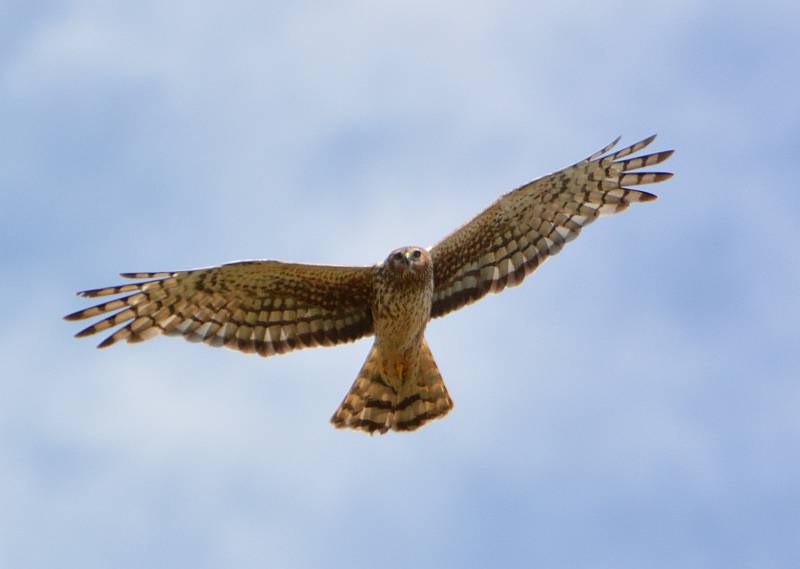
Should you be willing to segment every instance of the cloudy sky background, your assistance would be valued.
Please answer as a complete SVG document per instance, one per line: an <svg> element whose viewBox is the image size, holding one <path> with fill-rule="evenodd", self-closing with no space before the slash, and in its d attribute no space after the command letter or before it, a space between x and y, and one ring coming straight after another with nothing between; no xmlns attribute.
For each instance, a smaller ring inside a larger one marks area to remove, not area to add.
<svg viewBox="0 0 800 569"><path fill-rule="evenodd" d="M800 97L797 49L800 13L795 2L597 2L336 2L5 2L0 9L0 289L2 293L0 435L0 567L196 567L557 567L628 568L788 567L800 564L800 358L798 354L800 209L796 165L800 144ZM327 425L367 353L370 341L267 359L168 339L98 351L60 316L87 305L73 291L117 283L117 272L182 269L253 257L341 264L371 264L399 245L433 243L509 189L592 153L620 133L631 142L659 132L654 148L678 150L667 164L677 177L658 187L659 201L598 222L524 284L429 325L428 338L457 407L450 416L416 433L372 438Z"/></svg>

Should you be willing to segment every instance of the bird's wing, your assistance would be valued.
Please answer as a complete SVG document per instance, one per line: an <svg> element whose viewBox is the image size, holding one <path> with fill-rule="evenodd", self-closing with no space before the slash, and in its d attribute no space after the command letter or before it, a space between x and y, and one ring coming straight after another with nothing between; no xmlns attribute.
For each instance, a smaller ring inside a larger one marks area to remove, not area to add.
<svg viewBox="0 0 800 569"><path fill-rule="evenodd" d="M77 294L87 298L134 293L67 315L66 320L79 320L113 312L108 316L79 332L78 338L123 325L99 343L99 347L107 347L119 341L140 342L161 334L184 336L188 340L267 356L306 347L325 346L352 341L373 333L371 303L375 268L369 267L345 267L293 264L274 261L240 261L216 267L174 272L142 273L124 273L123 278L150 279L143 282L84 291Z"/></svg>
<svg viewBox="0 0 800 569"><path fill-rule="evenodd" d="M673 150L628 158L654 141L654 135L623 149L608 155L619 139L586 159L559 171L533 181L499 198L494 204L431 248L435 282L431 318L441 316L481 298L490 292L498 292L509 286L516 286L549 257L560 251L564 244L577 237L582 228L600 216L620 212L632 203L654 200L655 195L628 187L660 182L672 177L671 173L634 171L666 161L672 154Z"/></svg>

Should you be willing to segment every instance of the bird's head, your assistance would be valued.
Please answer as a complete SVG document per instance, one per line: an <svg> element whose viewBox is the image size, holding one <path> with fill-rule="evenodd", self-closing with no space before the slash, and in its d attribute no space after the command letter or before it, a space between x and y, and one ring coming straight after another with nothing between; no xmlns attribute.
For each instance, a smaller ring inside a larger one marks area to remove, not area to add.
<svg viewBox="0 0 800 569"><path fill-rule="evenodd" d="M387 258L384 264L393 271L404 273L409 271L417 273L427 271L431 265L431 257L427 250L421 247L404 247L392 251Z"/></svg>

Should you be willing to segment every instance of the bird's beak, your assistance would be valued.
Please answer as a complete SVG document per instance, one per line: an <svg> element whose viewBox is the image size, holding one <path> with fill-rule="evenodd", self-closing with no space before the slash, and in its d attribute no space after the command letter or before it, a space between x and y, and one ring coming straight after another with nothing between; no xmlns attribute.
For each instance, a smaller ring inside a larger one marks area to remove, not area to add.
<svg viewBox="0 0 800 569"><path fill-rule="evenodd" d="M411 254L412 252L410 251L406 251L403 256L406 264L407 266L411 266L412 262Z"/></svg>

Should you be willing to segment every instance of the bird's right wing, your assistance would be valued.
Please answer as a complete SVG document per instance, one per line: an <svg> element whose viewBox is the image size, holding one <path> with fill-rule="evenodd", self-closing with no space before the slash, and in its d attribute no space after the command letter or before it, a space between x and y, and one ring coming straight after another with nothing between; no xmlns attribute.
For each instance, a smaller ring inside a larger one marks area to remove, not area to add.
<svg viewBox="0 0 800 569"><path fill-rule="evenodd" d="M672 150L637 157L625 158L647 147L655 139L655 135L608 155L618 139L591 156L573 165L538 179L502 196L490 207L437 244L430 251L434 266L434 293L431 316L435 318L479 299L491 292L498 292L509 286L517 285L548 258L561 250L564 244L575 238L583 228L600 216L625 210L631 203L654 200L656 195L628 187L654 183L669 179L673 174L660 172L633 172L639 169L661 163L672 155Z"/></svg>
<svg viewBox="0 0 800 569"><path fill-rule="evenodd" d="M123 278L150 279L143 282L83 291L78 294L87 298L134 293L67 315L66 320L79 320L115 312L77 333L79 338L122 325L98 345L105 348L119 341L140 342L161 334L184 336L187 340L252 352L267 356L306 347L325 346L352 341L373 333L371 306L375 267L346 267L294 264L275 261L241 261L216 267L174 272L140 273L123 273Z"/></svg>

